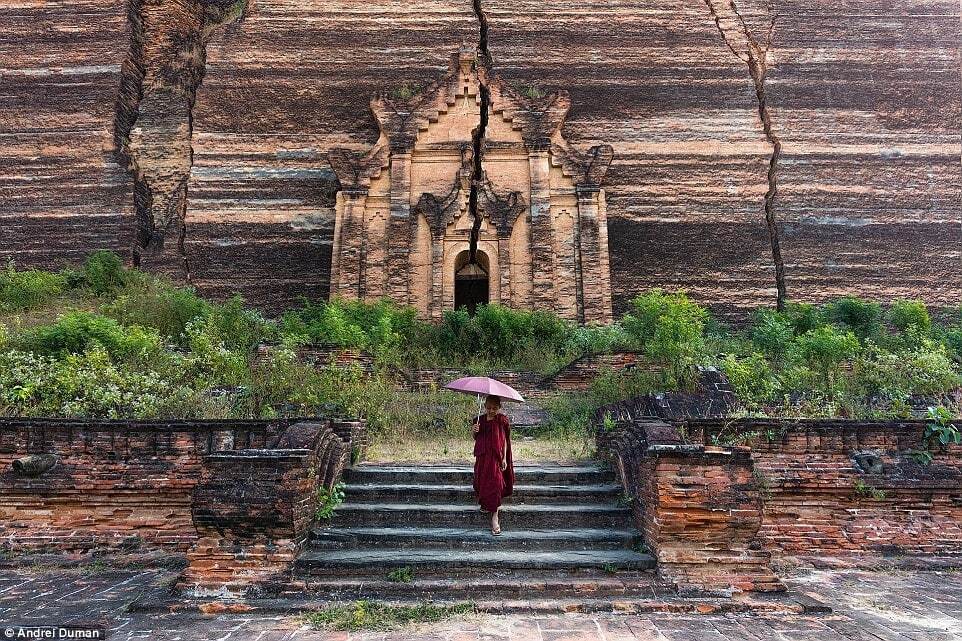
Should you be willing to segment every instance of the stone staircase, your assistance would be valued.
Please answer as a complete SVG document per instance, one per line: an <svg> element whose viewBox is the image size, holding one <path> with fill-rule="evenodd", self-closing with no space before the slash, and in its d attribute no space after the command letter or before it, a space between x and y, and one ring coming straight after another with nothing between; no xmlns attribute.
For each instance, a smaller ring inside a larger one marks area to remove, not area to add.
<svg viewBox="0 0 962 641"><path fill-rule="evenodd" d="M622 491L611 472L594 465L517 465L515 494L502 505L502 537L493 537L489 530L489 516L481 512L473 497L471 468L463 465L410 466L362 464L346 473L346 499L330 523L316 528L294 567L294 578L307 595L323 599L375 598L457 600L600 598L614 596L651 595L654 559L641 551L641 536L631 525L630 511L618 501Z"/></svg>

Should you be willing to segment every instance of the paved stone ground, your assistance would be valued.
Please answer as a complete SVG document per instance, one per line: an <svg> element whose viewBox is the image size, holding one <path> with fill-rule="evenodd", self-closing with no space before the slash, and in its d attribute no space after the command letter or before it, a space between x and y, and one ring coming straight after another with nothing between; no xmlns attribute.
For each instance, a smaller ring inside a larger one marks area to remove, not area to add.
<svg viewBox="0 0 962 641"><path fill-rule="evenodd" d="M48 571L38 568L26 570L0 569L0 641L3 636L3 624L89 624L107 626L111 639L122 641L141 639L164 641L210 640L233 641L623 641L834 641L845 639L872 641L933 641L962 640L962 572L879 571L814 571L798 574L789 581L794 589L816 595L834 608L833 614L791 615L687 615L657 614L641 616L598 615L508 616L480 615L388 633L352 633L315 631L307 628L299 618L279 615L228 614L204 615L192 611L158 614L127 612L126 605L139 598L162 594L174 574L169 570L136 571L95 568Z"/></svg>

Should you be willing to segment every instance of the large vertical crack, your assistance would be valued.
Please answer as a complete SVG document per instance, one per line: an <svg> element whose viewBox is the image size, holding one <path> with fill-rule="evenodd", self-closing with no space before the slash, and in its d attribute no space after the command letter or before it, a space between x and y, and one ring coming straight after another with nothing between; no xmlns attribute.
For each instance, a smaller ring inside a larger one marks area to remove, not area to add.
<svg viewBox="0 0 962 641"><path fill-rule="evenodd" d="M133 264L159 271L183 280L190 281L190 269L185 252L187 192L189 176L193 161L192 136L195 99L206 69L206 43L216 28L240 18L246 7L246 0L130 0L128 15L131 32L131 47L124 66L115 115L115 145L134 178L134 204L137 226L133 247Z"/></svg>
<svg viewBox="0 0 962 641"><path fill-rule="evenodd" d="M772 0L766 1L767 23L763 41L756 38L734 0L704 0L717 29L733 55L746 64L754 86L759 116L766 139L772 148L767 175L767 189L764 199L765 218L771 245L772 258L774 264L777 295L777 309L784 310L787 300L784 264L780 247L779 233L775 209L775 202L777 194L777 171L782 149L782 143L774 130L766 92L767 64L767 55L772 43L776 14Z"/></svg>
<svg viewBox="0 0 962 641"><path fill-rule="evenodd" d="M479 197L484 179L483 162L484 145L491 106L491 98L487 80L487 74L491 66L491 56L488 47L488 21L480 0L473 0L474 11L479 22L478 67L480 110L479 124L472 133L473 155L473 166L469 197L469 212L473 219L473 223L470 238L470 263L476 264L477 249L483 217L479 207Z"/></svg>

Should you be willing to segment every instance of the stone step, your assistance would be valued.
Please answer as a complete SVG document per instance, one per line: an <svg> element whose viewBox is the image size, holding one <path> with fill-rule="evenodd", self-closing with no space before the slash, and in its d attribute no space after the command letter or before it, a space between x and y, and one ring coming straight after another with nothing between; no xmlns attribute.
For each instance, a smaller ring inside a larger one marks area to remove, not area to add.
<svg viewBox="0 0 962 641"><path fill-rule="evenodd" d="M272 596L283 598L315 598L337 600L367 599L386 600L401 598L429 601L474 601L478 599L534 599L576 597L587 598L622 597L650 598L657 596L672 597L671 587L659 582L652 571L629 571L610 573L596 570L500 572L499 576L433 577L419 577L416 572L409 583L391 581L384 577L309 576L278 589Z"/></svg>
<svg viewBox="0 0 962 641"><path fill-rule="evenodd" d="M306 550L295 562L295 571L301 575L326 576L367 576L385 579L393 569L410 568L418 576L431 576L442 575L452 578L457 575L483 575L502 570L561 570L590 569L611 571L626 570L643 570L653 568L656 563L652 556L629 550L573 550L539 551L490 549L476 550L466 555L463 550L361 548L342 550Z"/></svg>
<svg viewBox="0 0 962 641"><path fill-rule="evenodd" d="M366 483L385 484L448 484L471 485L473 475L473 467L466 465L387 465L361 464L345 472L345 480L349 485ZM613 471L595 465L584 464L580 465L515 465L516 484L605 484L616 482Z"/></svg>
<svg viewBox="0 0 962 641"><path fill-rule="evenodd" d="M633 529L588 529L504 530L501 536L495 537L487 529L438 527L432 528L392 527L365 527L351 528L329 527L316 529L311 533L310 544L312 550L337 549L354 549L363 547L405 549L419 548L472 550L489 548L544 551L565 549L574 550L619 549L632 549L642 541L640 533Z"/></svg>
<svg viewBox="0 0 962 641"><path fill-rule="evenodd" d="M472 484L362 483L349 485L346 489L346 499L352 503L374 503L378 502L427 504L434 503L475 503L475 498ZM556 484L516 484L509 502L516 503L553 503L570 502L586 504L591 503L616 503L623 492L618 484L579 484L570 485Z"/></svg>
<svg viewBox="0 0 962 641"><path fill-rule="evenodd" d="M490 517L475 505L418 504L408 503L346 503L337 508L332 525L338 527L438 527L474 527L484 529L489 528ZM615 505L571 504L506 504L501 506L501 523L503 528L512 530L525 529L624 528L629 525L630 511L626 508Z"/></svg>

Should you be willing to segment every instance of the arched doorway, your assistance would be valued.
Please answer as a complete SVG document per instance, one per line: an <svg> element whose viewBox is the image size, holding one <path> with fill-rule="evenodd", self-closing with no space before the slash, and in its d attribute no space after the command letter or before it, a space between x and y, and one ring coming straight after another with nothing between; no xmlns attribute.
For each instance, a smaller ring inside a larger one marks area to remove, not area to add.
<svg viewBox="0 0 962 641"><path fill-rule="evenodd" d="M478 305L489 303L489 260L486 254L479 250L476 254L476 262L470 262L470 252L464 250L456 257L454 285L455 291L455 310L465 306L468 312L473 315Z"/></svg>

